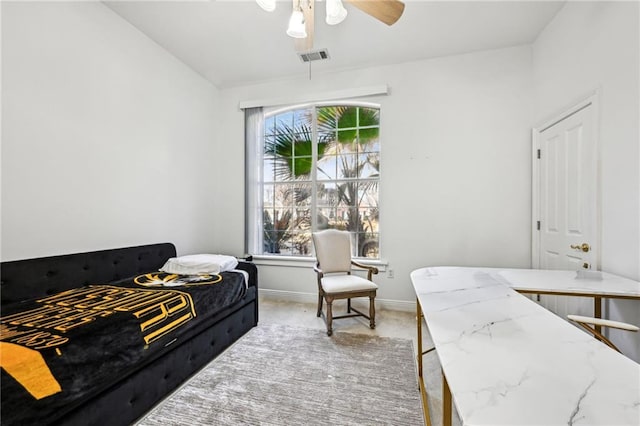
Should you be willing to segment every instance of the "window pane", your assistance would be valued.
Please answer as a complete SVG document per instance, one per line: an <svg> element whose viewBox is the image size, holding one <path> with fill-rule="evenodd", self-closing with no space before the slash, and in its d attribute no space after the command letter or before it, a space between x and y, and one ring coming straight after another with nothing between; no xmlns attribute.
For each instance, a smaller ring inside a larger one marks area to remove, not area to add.
<svg viewBox="0 0 640 426"><path fill-rule="evenodd" d="M294 126L294 113L292 112L287 112L276 116L276 124L277 130L282 131L282 129L292 129Z"/></svg>
<svg viewBox="0 0 640 426"><path fill-rule="evenodd" d="M293 113L293 126L296 128L303 125L307 125L307 126L311 124L311 118L312 112L308 109L301 110L295 110Z"/></svg>
<svg viewBox="0 0 640 426"><path fill-rule="evenodd" d="M296 156L312 156L312 149L311 132L307 132L303 130L295 133L295 137L293 155Z"/></svg>
<svg viewBox="0 0 640 426"><path fill-rule="evenodd" d="M338 204L339 199L337 186L334 183L318 184L316 206L320 211L324 211L323 207L330 208L332 212L330 216L328 215L332 220L335 220L336 214L336 208Z"/></svg>
<svg viewBox="0 0 640 426"><path fill-rule="evenodd" d="M363 227L363 230L372 234L378 232L378 208L360 208L359 212Z"/></svg>
<svg viewBox="0 0 640 426"><path fill-rule="evenodd" d="M358 189L357 191L358 184L356 180L351 182L342 182L338 184L335 192L335 196L337 200L337 206L343 208L356 207L357 203Z"/></svg>
<svg viewBox="0 0 640 426"><path fill-rule="evenodd" d="M375 258L379 258L379 236L376 232L376 234L358 234L358 238L356 244L357 247L355 251L357 257Z"/></svg>
<svg viewBox="0 0 640 426"><path fill-rule="evenodd" d="M326 144L334 142L336 138L336 132L334 131L320 131L318 135L318 145L325 145L326 147ZM324 153L324 149L320 149L318 153L319 157L320 156Z"/></svg>
<svg viewBox="0 0 640 426"><path fill-rule="evenodd" d="M318 129L322 132L329 131L334 131L337 127L337 122L338 116L337 112L336 107L321 107L317 109Z"/></svg>
<svg viewBox="0 0 640 426"><path fill-rule="evenodd" d="M359 121L358 125L361 127L371 126L375 126L379 125L379 110L372 108L361 107L359 110Z"/></svg>
<svg viewBox="0 0 640 426"><path fill-rule="evenodd" d="M347 155L342 155L338 157L338 178L354 178L358 177L358 173L359 165L358 156L354 154Z"/></svg>
<svg viewBox="0 0 640 426"><path fill-rule="evenodd" d="M292 232L286 242L287 248L290 254L295 255L311 255L311 232Z"/></svg>
<svg viewBox="0 0 640 426"><path fill-rule="evenodd" d="M380 149L379 139L375 138L374 139L368 140L359 139L359 147L358 152L361 153L379 153Z"/></svg>
<svg viewBox="0 0 640 426"><path fill-rule="evenodd" d="M273 155L275 152L275 141L276 141L275 137L271 136L266 136L265 139L264 147L264 151L266 155Z"/></svg>
<svg viewBox="0 0 640 426"><path fill-rule="evenodd" d="M336 156L330 155L332 156L326 156L318 160L317 165L317 180L335 180L337 176L337 160Z"/></svg>
<svg viewBox="0 0 640 426"><path fill-rule="evenodd" d="M273 116L271 117L265 117L265 122L264 120L265 128L265 135L270 135L274 134L275 130L275 117Z"/></svg>
<svg viewBox="0 0 640 426"><path fill-rule="evenodd" d="M276 247L277 251L274 253L286 254L290 254L289 247L288 248L289 232L287 231L278 231L277 234L277 238Z"/></svg>
<svg viewBox="0 0 640 426"><path fill-rule="evenodd" d="M357 130L355 129L350 129L348 130L341 130L337 132L338 137L338 141L343 144L348 144L352 143L357 140ZM347 147L342 147L345 148Z"/></svg>
<svg viewBox="0 0 640 426"><path fill-rule="evenodd" d="M344 107L340 112L339 110L338 128L342 129L347 128L354 128L358 126L358 107L348 106L350 107Z"/></svg>
<svg viewBox="0 0 640 426"><path fill-rule="evenodd" d="M263 217L264 224L263 241L263 245L265 253L280 253L281 243L285 238L287 233L286 228L283 230L283 224L286 224L287 216L286 212L279 210L265 210Z"/></svg>
<svg viewBox="0 0 640 426"><path fill-rule="evenodd" d="M294 200L296 207L310 207L312 203L312 183L299 183L295 185L295 189Z"/></svg>
<svg viewBox="0 0 640 426"><path fill-rule="evenodd" d="M273 211L274 229L285 232L284 231L288 230L291 224L292 214L291 209L284 208L280 207L280 208L276 207Z"/></svg>
<svg viewBox="0 0 640 426"><path fill-rule="evenodd" d="M271 158L265 157L264 161L263 162L263 181L266 182L271 182L275 180L275 166L276 168L275 161Z"/></svg>
<svg viewBox="0 0 640 426"><path fill-rule="evenodd" d="M274 207L274 189L273 185L264 185L263 190L263 205L265 209L272 207Z"/></svg>
<svg viewBox="0 0 640 426"><path fill-rule="evenodd" d="M370 153L368 154L362 154L358 156L358 178L364 178L377 177L379 173L379 155L376 153Z"/></svg>
<svg viewBox="0 0 640 426"><path fill-rule="evenodd" d="M290 160L292 160L292 164L291 168L293 173L293 177L300 178L308 178L310 175L312 167L312 157L295 157Z"/></svg>
<svg viewBox="0 0 640 426"><path fill-rule="evenodd" d="M296 229L300 230L309 231L311 228L311 208L298 208L295 210L296 224Z"/></svg>
<svg viewBox="0 0 640 426"><path fill-rule="evenodd" d="M358 198L360 200L359 207L364 208L378 208L378 183L376 179L371 181L365 181L360 183L358 190L359 191Z"/></svg>
<svg viewBox="0 0 640 426"><path fill-rule="evenodd" d="M275 203L274 201L275 206L280 207L289 207L293 205L293 193L292 188L290 184L275 184L274 187L274 195Z"/></svg>
<svg viewBox="0 0 640 426"><path fill-rule="evenodd" d="M328 229L331 224L335 222L336 213L336 209L332 207L321 207L317 209L317 229L320 230Z"/></svg>
<svg viewBox="0 0 640 426"><path fill-rule="evenodd" d="M362 141L367 142L378 138L379 132L379 128L375 127L376 128L368 128L360 129L359 131L359 135L360 141Z"/></svg>
<svg viewBox="0 0 640 426"><path fill-rule="evenodd" d="M277 254L286 255L291 255L291 251L289 245L288 246L288 241L282 240L280 244L278 246L278 250Z"/></svg>

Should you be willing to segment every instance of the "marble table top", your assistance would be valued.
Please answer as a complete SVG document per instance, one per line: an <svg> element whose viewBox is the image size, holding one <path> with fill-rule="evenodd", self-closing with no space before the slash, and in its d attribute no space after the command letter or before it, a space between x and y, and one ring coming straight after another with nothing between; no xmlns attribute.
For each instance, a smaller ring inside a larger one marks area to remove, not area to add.
<svg viewBox="0 0 640 426"><path fill-rule="evenodd" d="M463 425L607 425L640 425L640 364L614 351L584 332L513 290L521 284L527 287L538 285L551 287L552 271L450 267L419 268L411 273L412 282ZM629 282L629 294L640 294ZM570 283L567 276L558 280Z"/></svg>
<svg viewBox="0 0 640 426"><path fill-rule="evenodd" d="M640 299L640 282L604 272L593 271L536 270L532 269L513 269L481 268L493 274L499 280L519 291L542 292L572 294L587 294L591 296L599 296L611 298L629 298Z"/></svg>

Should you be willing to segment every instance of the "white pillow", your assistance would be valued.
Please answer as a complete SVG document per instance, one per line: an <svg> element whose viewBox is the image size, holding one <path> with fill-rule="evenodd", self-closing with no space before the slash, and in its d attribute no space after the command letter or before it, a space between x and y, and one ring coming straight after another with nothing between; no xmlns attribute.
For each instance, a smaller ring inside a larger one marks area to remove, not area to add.
<svg viewBox="0 0 640 426"><path fill-rule="evenodd" d="M170 258L159 271L174 274L187 275L210 274L216 274L234 269L238 264L237 259L233 256L210 254L197 254Z"/></svg>

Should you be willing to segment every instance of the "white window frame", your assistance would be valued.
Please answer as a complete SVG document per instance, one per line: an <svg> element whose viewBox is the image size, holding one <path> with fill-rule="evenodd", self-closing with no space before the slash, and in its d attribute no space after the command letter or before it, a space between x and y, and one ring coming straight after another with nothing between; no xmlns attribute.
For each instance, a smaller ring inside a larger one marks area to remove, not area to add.
<svg viewBox="0 0 640 426"><path fill-rule="evenodd" d="M261 128L253 134L263 139L258 143L246 140L247 150L247 158L254 157L252 161L247 160L245 173L247 193L254 196L246 196L247 203L245 216L246 223L245 251L252 256L257 264L277 266L291 266L308 267L315 262L313 255L305 256L284 254L262 253L262 249L256 251L256 247L264 247L262 238L264 226L262 216L264 209L263 202L264 187L262 161L263 163L264 127L264 118L268 115L275 115L299 109L311 108L313 112L313 119L312 140L317 141L317 109L328 106L347 106L377 109L382 116L382 106L378 103L347 100L331 100L333 101L309 102L263 109L260 124ZM311 211L317 212L317 156L317 144L313 143L312 148L312 175L310 179L313 193ZM361 262L380 267L384 272L386 264L382 256L382 245L381 220L379 217L378 244L378 259L358 257ZM317 214L312 214L312 229L317 229ZM255 201L248 202L252 197L257 201L256 195L259 195L259 205L254 205ZM382 156L382 142L377 155ZM249 241L251 236L258 239L253 242ZM245 131L245 138L253 133ZM378 187L378 200L380 200L380 187ZM253 144L253 149L248 146Z"/></svg>

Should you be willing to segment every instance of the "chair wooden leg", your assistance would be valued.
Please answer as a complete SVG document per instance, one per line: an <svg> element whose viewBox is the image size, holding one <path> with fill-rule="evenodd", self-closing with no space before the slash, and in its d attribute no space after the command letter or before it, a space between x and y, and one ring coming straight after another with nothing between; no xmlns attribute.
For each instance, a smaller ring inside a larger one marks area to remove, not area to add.
<svg viewBox="0 0 640 426"><path fill-rule="evenodd" d="M323 298L323 297L322 293L319 293L318 298L318 302L317 317L320 317L322 312Z"/></svg>
<svg viewBox="0 0 640 426"><path fill-rule="evenodd" d="M370 320L370 328L373 329L375 328L375 298L374 294L369 296L370 300L369 314Z"/></svg>
<svg viewBox="0 0 640 426"><path fill-rule="evenodd" d="M332 298L328 298L326 302L327 302L327 312L326 319L327 331L327 335L330 336L332 335L332 320L333 322L332 313L332 306L333 300Z"/></svg>
<svg viewBox="0 0 640 426"><path fill-rule="evenodd" d="M347 313L351 313L351 298L348 298L347 301Z"/></svg>

